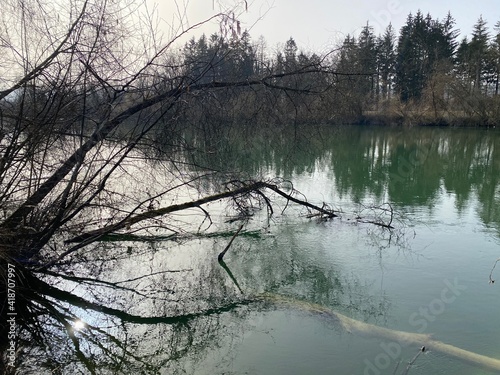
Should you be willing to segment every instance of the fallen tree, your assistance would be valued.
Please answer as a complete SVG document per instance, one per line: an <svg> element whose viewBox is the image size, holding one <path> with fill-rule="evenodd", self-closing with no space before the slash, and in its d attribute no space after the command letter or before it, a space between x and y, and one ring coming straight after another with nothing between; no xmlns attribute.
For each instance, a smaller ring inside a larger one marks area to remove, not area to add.
<svg viewBox="0 0 500 375"><path fill-rule="evenodd" d="M197 208L204 204L224 199L238 199L244 196L251 197L251 194L256 194L264 199L268 207L272 211L272 205L270 200L261 190L268 189L283 197L287 200L308 208L327 218L333 218L338 216L335 211L326 207L320 207L311 203L304 199L300 199L294 196L294 191L288 193L280 189L277 183L262 181L238 182L237 184L242 186L234 189L219 193L189 202L152 210L139 214L130 216L115 224L101 228L91 232L84 233L66 241L67 243L76 242L81 242L89 239L94 240L98 239L102 236L147 220L184 210L191 208Z"/></svg>
<svg viewBox="0 0 500 375"><path fill-rule="evenodd" d="M347 332L365 337L387 340L390 342L395 343L401 347L416 346L425 350L434 350L460 361L492 371L500 371L500 359L493 358L462 349L435 339L429 334L424 334L401 331L378 326L354 319L320 305L298 300L281 295L271 294L264 294L258 297L258 299L280 306L304 311L310 314L317 315L333 321L336 326Z"/></svg>

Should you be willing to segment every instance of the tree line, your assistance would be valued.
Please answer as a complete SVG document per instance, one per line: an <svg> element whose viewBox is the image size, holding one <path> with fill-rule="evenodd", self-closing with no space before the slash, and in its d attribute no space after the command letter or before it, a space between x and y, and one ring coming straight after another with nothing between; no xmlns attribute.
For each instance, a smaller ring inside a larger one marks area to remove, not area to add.
<svg viewBox="0 0 500 375"><path fill-rule="evenodd" d="M101 61L96 49L92 58L100 62L88 69L83 83L75 86L65 84L55 88L53 82L41 76L30 78L22 84L30 90L3 91L0 104L4 111L14 108L44 111L54 125L61 121L61 116L55 116L56 111L65 110L65 124L70 113L80 113L82 107L103 111L102 103L115 95L120 107L126 107L128 103L185 85L188 98L177 105L178 115L203 133L204 137L219 136L220 124L234 124L250 126L289 123L353 123L495 125L500 119L500 102L498 98L500 81L500 21L490 30L482 16L475 22L471 37L462 37L450 12L443 20L419 12L409 15L398 33L390 23L381 35L375 35L373 27L367 22L358 35L347 35L339 45L327 53L302 51L292 37L272 52L263 36L254 41L248 31L242 31L238 21L228 17L227 26L218 33L193 37L178 50L161 51L154 64L148 66L135 78L133 87L120 78L124 70L113 70L113 66ZM46 105L48 98L50 102L69 102L63 106ZM84 71L89 62L79 58ZM85 98L81 94L82 86L87 88ZM216 89L198 92L200 87ZM80 116L72 122L84 122ZM260 85L262 77L267 77L264 84ZM224 81L224 87L216 87Z"/></svg>
<svg viewBox="0 0 500 375"><path fill-rule="evenodd" d="M264 37L253 43L248 32L228 37L217 34L192 39L184 45L181 59L185 62L186 75L196 82L211 82L230 79L249 79L266 73L284 77L276 78L280 85L300 91L299 95L268 101L278 123L292 117L295 121L346 122L380 121L401 123L494 124L500 117L500 103L498 99L500 76L500 21L496 23L492 33L481 15L475 24L471 36L459 40L460 33L450 12L444 19L438 19L420 12L409 14L399 33L389 24L382 35L375 35L373 27L367 22L358 35L347 35L339 46L325 55L301 51L292 36L275 52L269 52ZM320 66L323 71L287 78L287 73ZM248 103L248 90L237 100L232 92L230 100ZM250 103L263 110L261 97ZM317 93L311 100L310 93ZM238 115L245 118L245 112Z"/></svg>

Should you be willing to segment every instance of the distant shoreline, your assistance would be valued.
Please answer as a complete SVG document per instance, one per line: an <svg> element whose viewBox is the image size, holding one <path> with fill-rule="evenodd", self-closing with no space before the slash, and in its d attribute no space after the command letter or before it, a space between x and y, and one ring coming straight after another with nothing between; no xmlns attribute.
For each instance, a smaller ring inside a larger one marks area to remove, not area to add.
<svg viewBox="0 0 500 375"><path fill-rule="evenodd" d="M482 119L478 117L456 116L453 117L449 116L436 117L426 116L418 116L414 114L405 116L392 114L368 113L360 116L348 118L337 118L329 120L328 122L335 125L348 125L371 126L415 127L456 127L479 128L496 128L497 122L486 119Z"/></svg>

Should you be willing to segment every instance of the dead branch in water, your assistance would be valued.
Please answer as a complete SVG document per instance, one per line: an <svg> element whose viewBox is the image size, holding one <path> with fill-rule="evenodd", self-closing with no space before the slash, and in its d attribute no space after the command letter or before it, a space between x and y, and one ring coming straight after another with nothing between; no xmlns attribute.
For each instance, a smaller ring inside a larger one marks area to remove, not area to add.
<svg viewBox="0 0 500 375"><path fill-rule="evenodd" d="M243 295L244 293L236 279L229 268L226 264L221 258L219 261L219 265L225 270L229 277L233 282L241 294Z"/></svg>
<svg viewBox="0 0 500 375"><path fill-rule="evenodd" d="M497 374L500 370L500 359L490 357L459 348L434 339L430 334L415 333L396 330L378 326L351 318L340 313L320 305L299 300L276 294L267 293L260 296L262 300L275 304L279 304L312 313L319 314L324 317L331 318L337 323L347 332L360 335L366 337L373 337L390 341L402 346L417 345L420 347L419 354L411 361L406 369L406 374L421 352L429 350L434 350L472 365L495 371Z"/></svg>
<svg viewBox="0 0 500 375"><path fill-rule="evenodd" d="M223 258L226 253L229 249L233 241L242 229L244 226L244 224L242 224L239 228L234 234L230 240L228 244L225 248L218 256L218 261L221 262L223 261Z"/></svg>
<svg viewBox="0 0 500 375"><path fill-rule="evenodd" d="M86 232L65 241L66 244L77 243L62 253L56 258L45 264L41 269L47 269L72 253L91 243L111 234L116 234L123 229L129 230L132 225L173 213L193 208L202 209L206 216L210 214L200 206L205 204L225 199L232 199L240 211L248 210L249 204L244 202L260 201L268 207L269 216L273 214L272 206L273 202L265 190L269 190L286 199L287 203L292 202L313 211L308 217L318 217L324 219L330 219L339 217L339 213L324 203L320 206L310 203L305 198L301 199L297 197L298 192L292 186L290 192L285 192L281 186L286 181L280 180L273 180L269 182L263 181L231 181L225 186L232 186L226 191L191 201L150 210L135 215L131 213L115 223L93 230ZM394 229L392 225L394 213L392 206L388 209L381 206L377 209L391 214L388 224L384 223L380 217L375 220L364 219L359 216L355 219L359 222L368 223L388 229ZM240 232L241 226L229 243L225 250L217 258L222 259L235 237ZM377 206L370 209L376 210Z"/></svg>
<svg viewBox="0 0 500 375"><path fill-rule="evenodd" d="M392 225L394 218L394 209L390 203L385 203L379 206L369 207L362 206L364 210L376 211L375 216L377 217L373 220L369 220L363 219L359 214L356 218L357 222L362 223L366 223L371 224L382 227L388 229L396 229ZM389 214L389 223L385 223L380 214ZM384 206L388 206L390 208L385 208Z"/></svg>
<svg viewBox="0 0 500 375"><path fill-rule="evenodd" d="M295 191L289 194L280 189L277 184L261 181L247 183L238 181L239 187L220 193L212 195L196 200L180 204L176 204L165 207L152 210L132 216L128 216L117 223L84 233L66 241L66 243L77 243L85 241L95 241L103 236L131 226L140 222L191 208L200 208L201 205L220 200L230 198L234 199L242 196L250 198L249 194L256 193L259 197L265 196L262 190L269 189L290 201L316 211L321 214L329 218L339 217L334 211L324 207L320 207L301 199L296 198L292 195ZM272 203L268 197L265 201L268 206Z"/></svg>
<svg viewBox="0 0 500 375"><path fill-rule="evenodd" d="M421 354L426 350L425 346L422 346L417 353L408 364L402 375L407 375L410 369L416 361L420 355Z"/></svg>
<svg viewBox="0 0 500 375"><path fill-rule="evenodd" d="M492 278L492 276L493 272L497 264L500 260L500 258L498 258L495 262L490 273L489 278L489 283L492 284L496 281Z"/></svg>

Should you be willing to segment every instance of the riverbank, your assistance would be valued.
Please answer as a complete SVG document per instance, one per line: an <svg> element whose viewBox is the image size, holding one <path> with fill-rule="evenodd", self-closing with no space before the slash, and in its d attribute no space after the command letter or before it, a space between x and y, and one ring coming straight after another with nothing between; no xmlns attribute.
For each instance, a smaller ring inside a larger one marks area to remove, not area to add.
<svg viewBox="0 0 500 375"><path fill-rule="evenodd" d="M403 127L426 126L459 127L480 127L495 128L499 122L493 119L477 116L455 115L452 116L448 115L438 116L422 115L418 113L409 113L403 114L367 112L359 116L339 117L331 120L330 123L337 125L363 125L386 126Z"/></svg>

